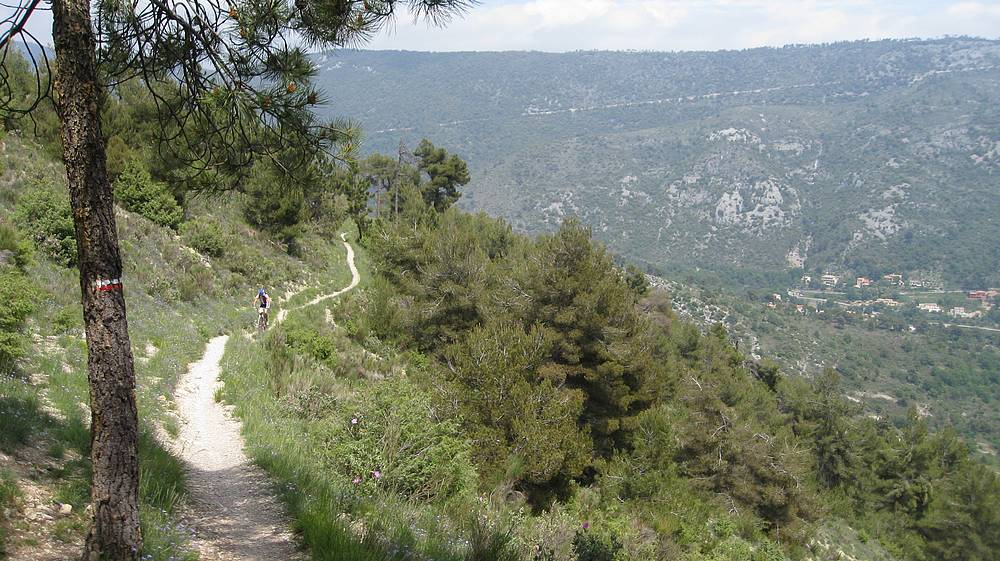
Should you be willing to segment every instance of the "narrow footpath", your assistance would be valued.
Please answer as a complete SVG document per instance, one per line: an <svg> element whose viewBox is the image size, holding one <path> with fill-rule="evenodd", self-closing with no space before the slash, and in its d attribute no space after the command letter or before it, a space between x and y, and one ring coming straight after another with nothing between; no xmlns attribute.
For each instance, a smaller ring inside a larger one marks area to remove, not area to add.
<svg viewBox="0 0 1000 561"><path fill-rule="evenodd" d="M172 447L185 464L188 479L189 509L184 518L194 532L192 542L203 561L275 561L300 560L305 558L290 530L290 522L283 506L273 493L270 481L264 472L250 462L243 450L240 421L232 415L231 408L215 401L215 393L220 384L220 364L229 335L223 335L210 340L202 359L191 364L179 383L175 398L182 421L180 432ZM342 235L347 252L347 262L352 274L352 281L346 288L318 297L297 309L338 296L356 287L360 281L352 247ZM282 310L276 322L284 320L289 310Z"/></svg>

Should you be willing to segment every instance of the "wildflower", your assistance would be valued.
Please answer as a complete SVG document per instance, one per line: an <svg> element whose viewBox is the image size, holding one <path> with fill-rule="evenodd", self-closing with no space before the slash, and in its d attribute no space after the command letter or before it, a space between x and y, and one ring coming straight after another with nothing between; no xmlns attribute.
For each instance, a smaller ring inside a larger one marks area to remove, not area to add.
<svg viewBox="0 0 1000 561"><path fill-rule="evenodd" d="M358 424L359 420L357 417L355 417L351 419L351 424L354 425Z"/></svg>
<svg viewBox="0 0 1000 561"><path fill-rule="evenodd" d="M588 530L590 526L589 521L584 521L582 525L582 527L584 530Z"/></svg>
<svg viewBox="0 0 1000 561"><path fill-rule="evenodd" d="M382 471L376 470L372 472L372 476L376 479L380 479L382 475L381 472Z"/></svg>
<svg viewBox="0 0 1000 561"><path fill-rule="evenodd" d="M351 481L356 485L358 484L362 481L361 477L357 476Z"/></svg>

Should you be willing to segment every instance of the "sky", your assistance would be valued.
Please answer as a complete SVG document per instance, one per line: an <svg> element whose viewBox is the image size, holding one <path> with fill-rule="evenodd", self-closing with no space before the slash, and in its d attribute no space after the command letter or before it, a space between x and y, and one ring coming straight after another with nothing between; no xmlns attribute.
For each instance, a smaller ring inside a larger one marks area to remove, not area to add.
<svg viewBox="0 0 1000 561"><path fill-rule="evenodd" d="M391 29L375 38L366 48L443 51L508 50L535 50L557 52L580 50L720 50L861 39L932 37L960 34L1000 39L1000 0L481 0L479 4L441 29L403 16ZM29 28L50 42L51 15L44 11Z"/></svg>
<svg viewBox="0 0 1000 561"><path fill-rule="evenodd" d="M931 37L966 35L1000 38L1000 0L555 0L486 0L443 30L407 19L399 22L392 33L384 34L370 44L371 48L422 50L527 50L560 51L600 49L623 50L718 50L859 39Z"/></svg>

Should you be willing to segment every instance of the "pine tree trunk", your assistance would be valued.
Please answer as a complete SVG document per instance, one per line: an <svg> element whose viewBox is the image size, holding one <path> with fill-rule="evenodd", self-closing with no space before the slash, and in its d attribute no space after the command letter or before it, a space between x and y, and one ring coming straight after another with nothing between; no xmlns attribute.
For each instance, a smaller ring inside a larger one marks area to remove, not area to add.
<svg viewBox="0 0 1000 561"><path fill-rule="evenodd" d="M122 268L116 229L112 189L107 173L105 147L101 129L99 107L101 93L95 58L95 37L91 26L90 3L85 0L53 0L53 33L57 65L54 88L56 106L60 121L64 158L73 211L88 352L88 371L92 415L91 436L93 526L87 538L83 557L85 561L106 560L125 561L138 559L141 546L138 505L138 424L135 394L135 379L121 281Z"/></svg>

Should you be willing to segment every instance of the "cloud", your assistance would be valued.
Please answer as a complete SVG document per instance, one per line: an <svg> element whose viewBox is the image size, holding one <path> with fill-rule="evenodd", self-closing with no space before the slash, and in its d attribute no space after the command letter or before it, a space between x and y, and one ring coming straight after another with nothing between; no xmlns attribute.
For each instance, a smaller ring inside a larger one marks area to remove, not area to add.
<svg viewBox="0 0 1000 561"><path fill-rule="evenodd" d="M985 16L1000 17L1000 4L988 4L980 2L960 2L948 7L948 13L953 16L960 17L980 17Z"/></svg>
<svg viewBox="0 0 1000 561"><path fill-rule="evenodd" d="M558 51L589 49L710 50L872 38L933 37L948 35L973 35L997 38L1000 27L1000 1L894 0L509 0L495 3L487 0L442 30L419 22L400 21L393 32L376 38L370 48L426 50L535 50Z"/></svg>
<svg viewBox="0 0 1000 561"><path fill-rule="evenodd" d="M680 50L719 50L843 40L968 35L996 38L1000 35L1000 0L485 0L443 29L403 17L389 32L380 35L366 48L452 51L461 50L528 50L561 51L597 49ZM28 28L46 43L50 42L51 16L47 11L36 14Z"/></svg>

